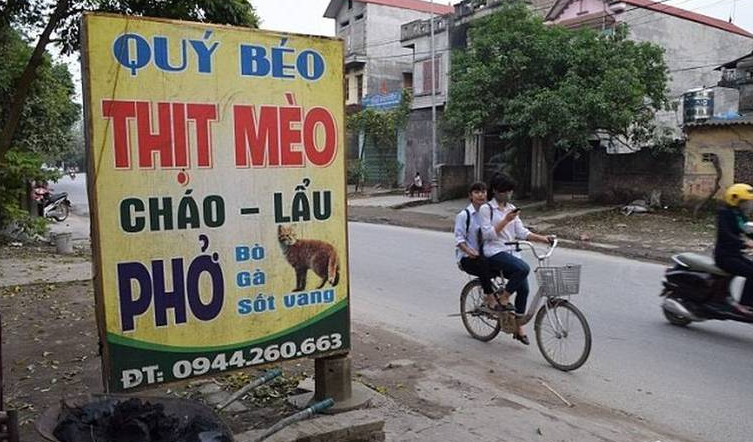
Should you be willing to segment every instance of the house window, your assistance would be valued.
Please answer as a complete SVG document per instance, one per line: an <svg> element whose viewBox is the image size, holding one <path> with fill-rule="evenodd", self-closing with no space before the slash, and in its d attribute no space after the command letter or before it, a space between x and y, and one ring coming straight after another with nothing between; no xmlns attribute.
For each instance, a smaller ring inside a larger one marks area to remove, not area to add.
<svg viewBox="0 0 753 442"><path fill-rule="evenodd" d="M425 93L431 93L432 71L432 60L427 60L423 62L422 71L422 87L423 85L422 92ZM441 57L435 57L434 70L434 92L440 92L440 75Z"/></svg>
<svg viewBox="0 0 753 442"><path fill-rule="evenodd" d="M349 95L350 89L350 77L345 76L344 81L344 92L345 102L347 103L350 99L350 93Z"/></svg>
<svg viewBox="0 0 753 442"><path fill-rule="evenodd" d="M360 103L363 96L363 76L364 75L360 74L356 76L357 88L357 98L359 103Z"/></svg>
<svg viewBox="0 0 753 442"><path fill-rule="evenodd" d="M349 24L349 20L347 20L340 22L341 29L342 28L344 28L348 26Z"/></svg>
<svg viewBox="0 0 753 442"><path fill-rule="evenodd" d="M705 162L713 162L715 154L713 153L703 153L702 156L702 161Z"/></svg>
<svg viewBox="0 0 753 442"><path fill-rule="evenodd" d="M403 88L406 89L412 89L413 87L413 74L411 73L405 73L404 71L403 76Z"/></svg>
<svg viewBox="0 0 753 442"><path fill-rule="evenodd" d="M351 8L352 10L353 4L352 0L348 0L348 7L349 11Z"/></svg>
<svg viewBox="0 0 753 442"><path fill-rule="evenodd" d="M358 21L362 20L364 16L362 12L361 14L356 15L354 21Z"/></svg>

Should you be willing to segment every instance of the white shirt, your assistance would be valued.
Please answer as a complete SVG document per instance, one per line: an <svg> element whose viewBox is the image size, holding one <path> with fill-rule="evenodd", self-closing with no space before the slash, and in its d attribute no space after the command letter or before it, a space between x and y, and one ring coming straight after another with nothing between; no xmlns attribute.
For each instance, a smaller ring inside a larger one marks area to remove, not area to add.
<svg viewBox="0 0 753 442"><path fill-rule="evenodd" d="M484 256L489 257L501 252L513 253L516 257L515 246L509 245L505 245L505 242L520 240L526 240L531 232L524 225L519 216L509 223L498 233L495 231L494 226L503 220L507 214L515 209L514 204L508 203L501 208L496 199L480 207L479 214L484 245Z"/></svg>
<svg viewBox="0 0 753 442"><path fill-rule="evenodd" d="M421 177L417 175L417 176L414 177L414 185L418 187L422 187L422 181Z"/></svg>
<svg viewBox="0 0 753 442"><path fill-rule="evenodd" d="M469 256L458 247L461 243L465 243L469 247L477 251L479 250L478 232L481 227L479 217L479 213L472 204L469 204L466 209L460 212L456 215L454 231L456 247L456 261L460 263L460 259ZM470 213L471 218L466 232L466 223L467 217L466 210Z"/></svg>

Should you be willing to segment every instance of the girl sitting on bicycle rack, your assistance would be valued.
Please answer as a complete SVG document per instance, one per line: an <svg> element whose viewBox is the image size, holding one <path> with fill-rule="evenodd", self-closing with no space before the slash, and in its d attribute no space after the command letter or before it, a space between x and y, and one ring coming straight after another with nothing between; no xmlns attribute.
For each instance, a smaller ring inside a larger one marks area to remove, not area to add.
<svg viewBox="0 0 753 442"><path fill-rule="evenodd" d="M524 332L521 318L525 315L529 291L528 276L530 269L527 263L520 258L515 245L507 244L518 240L523 240L548 244L552 244L552 238L534 233L529 231L518 216L520 210L510 203L515 186L515 182L505 175L499 174L494 176L490 184L489 192L490 202L482 206L479 210L479 215L483 240L483 252L489 261L492 268L499 269L507 280L507 284L499 298L499 302L504 305L508 303L511 295L516 292L515 305L515 313L518 320L518 331L512 336L517 340L526 345L530 343Z"/></svg>

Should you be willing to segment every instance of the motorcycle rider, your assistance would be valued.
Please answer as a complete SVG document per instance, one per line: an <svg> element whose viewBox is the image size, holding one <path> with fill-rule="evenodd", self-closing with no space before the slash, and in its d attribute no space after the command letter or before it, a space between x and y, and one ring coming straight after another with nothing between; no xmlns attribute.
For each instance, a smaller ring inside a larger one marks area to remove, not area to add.
<svg viewBox="0 0 753 442"><path fill-rule="evenodd" d="M747 232L745 227L748 220L748 214L753 213L753 186L741 183L737 183L730 186L726 191L724 197L725 205L717 213L717 236L714 254L716 265L727 273L747 278L739 304L731 302L734 309L741 313L748 315L753 315L753 262L742 253L744 249L753 248L752 234Z"/></svg>

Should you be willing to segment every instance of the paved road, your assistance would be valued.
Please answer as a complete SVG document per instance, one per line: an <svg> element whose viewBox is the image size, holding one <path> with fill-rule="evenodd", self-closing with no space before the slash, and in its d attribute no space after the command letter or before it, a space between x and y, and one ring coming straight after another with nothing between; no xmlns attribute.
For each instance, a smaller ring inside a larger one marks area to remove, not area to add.
<svg viewBox="0 0 753 442"><path fill-rule="evenodd" d="M75 179L71 179L69 175L65 175L56 183L51 183L51 188L54 193L65 192L69 193L69 199L72 204L72 213L82 216L88 216L89 212L89 208L87 196L86 181L87 178L86 173L77 173Z"/></svg>
<svg viewBox="0 0 753 442"><path fill-rule="evenodd" d="M660 314L658 294L663 266L586 252L560 249L552 263L580 263L584 266L582 294L572 300L587 314L594 337L593 351L587 364L575 373L561 373L547 365L534 344L526 348L503 335L487 344L470 339L458 318L447 316L458 311L458 292L466 280L453 264L451 235L445 233L366 224L350 223L351 288L354 320L377 323L411 335L439 350L458 351L477 361L487 361L497 373L515 373L544 379L568 395L624 411L639 418L673 429L679 437L714 442L747 442L751 440L750 408L753 404L753 329L743 324L715 322L680 328L668 325Z"/></svg>
<svg viewBox="0 0 753 442"><path fill-rule="evenodd" d="M753 404L753 328L744 324L713 322L679 328L668 325L660 314L658 294L663 266L587 252L559 249L552 264L573 262L584 264L582 294L573 300L587 315L595 339L591 359L582 369L568 374L558 372L545 363L534 344L526 349L503 335L487 344L470 339L458 318L447 316L458 311L458 293L466 280L454 265L451 234L437 232L350 222L350 254L354 320L381 324L406 333L437 348L463 352L476 361L492 361L494 370L545 379L569 395L598 403L674 429L679 436L712 442L747 442L751 441L750 408ZM75 180L65 177L52 188L68 192L73 204L73 216L66 227L88 236L88 206L85 174L78 174Z"/></svg>
<svg viewBox="0 0 753 442"><path fill-rule="evenodd" d="M50 225L50 230L53 234L62 233L73 233L72 240L81 241L89 240L90 231L89 224L89 206L87 197L86 182L86 173L80 173L76 175L75 179L71 179L69 175L65 175L56 183L51 183L51 189L53 193L66 192L71 203L71 212L68 218L64 222L60 223L53 221Z"/></svg>

